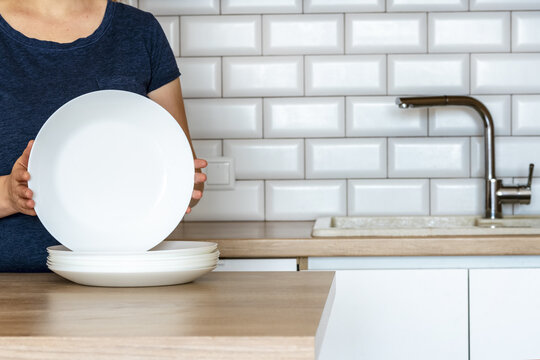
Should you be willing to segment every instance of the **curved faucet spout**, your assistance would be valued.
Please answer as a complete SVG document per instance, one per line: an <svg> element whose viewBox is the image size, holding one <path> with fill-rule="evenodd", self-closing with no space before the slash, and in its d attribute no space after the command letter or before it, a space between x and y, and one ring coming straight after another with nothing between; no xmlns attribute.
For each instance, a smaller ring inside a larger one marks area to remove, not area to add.
<svg viewBox="0 0 540 360"><path fill-rule="evenodd" d="M479 101L471 97L465 96L433 96L431 97L400 97L396 98L396 104L403 109L409 108L439 106L465 106L473 108L479 114L484 126L485 169L486 189L486 212L485 217L494 219L502 217L502 205L498 198L497 193L502 186L502 182L496 179L495 168L495 158L494 129L493 120L487 108Z"/></svg>
<svg viewBox="0 0 540 360"><path fill-rule="evenodd" d="M471 97L465 96L432 96L430 97L400 97L396 98L396 103L401 109L421 107L444 106L465 106L473 108L480 116L483 123L484 130L485 164L485 174L486 180L491 180L496 179L495 168L495 152L493 119L489 111L483 103Z"/></svg>

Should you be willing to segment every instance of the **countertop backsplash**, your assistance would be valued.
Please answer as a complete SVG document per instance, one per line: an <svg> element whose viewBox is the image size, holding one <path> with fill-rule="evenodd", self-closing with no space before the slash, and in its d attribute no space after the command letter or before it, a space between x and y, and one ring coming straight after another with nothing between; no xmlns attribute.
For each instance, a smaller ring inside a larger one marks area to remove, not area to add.
<svg viewBox="0 0 540 360"><path fill-rule="evenodd" d="M525 181L529 163L540 165L540 0L303 0L139 0L125 2L155 14L162 25L178 60L189 125L198 157L229 157L234 159L236 181L233 190L208 190L186 221L217 220L308 220L331 215L418 215L483 214L484 202L482 125L479 117L469 109L453 107L401 110L393 102L397 95L470 95L484 102L494 117L496 140L496 172L508 183ZM533 181L532 205L504 206L504 214L540 214L540 177Z"/></svg>

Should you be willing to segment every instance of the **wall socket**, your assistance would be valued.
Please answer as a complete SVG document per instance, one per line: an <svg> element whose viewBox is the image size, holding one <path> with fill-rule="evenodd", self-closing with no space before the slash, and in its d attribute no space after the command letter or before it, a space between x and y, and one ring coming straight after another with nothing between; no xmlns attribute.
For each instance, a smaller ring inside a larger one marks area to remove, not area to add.
<svg viewBox="0 0 540 360"><path fill-rule="evenodd" d="M205 190L234 190L235 178L234 159L230 157L210 157L205 159L209 165L201 171L207 175L207 180L205 184Z"/></svg>

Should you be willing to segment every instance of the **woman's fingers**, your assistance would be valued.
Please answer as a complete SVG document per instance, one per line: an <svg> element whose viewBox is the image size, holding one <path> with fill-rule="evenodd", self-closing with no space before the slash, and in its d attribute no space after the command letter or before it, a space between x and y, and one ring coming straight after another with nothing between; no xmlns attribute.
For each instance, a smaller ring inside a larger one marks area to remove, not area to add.
<svg viewBox="0 0 540 360"><path fill-rule="evenodd" d="M23 166L27 168L28 166L29 158L30 154L34 141L35 140L30 140L21 157L20 156L20 161L21 161Z"/></svg>
<svg viewBox="0 0 540 360"><path fill-rule="evenodd" d="M197 200L202 198L202 192L199 190L194 190L192 193L192 197L193 199L197 199Z"/></svg>
<svg viewBox="0 0 540 360"><path fill-rule="evenodd" d="M18 207L22 210L31 210L34 208L35 204L35 203L33 200L24 198L18 198L17 203Z"/></svg>
<svg viewBox="0 0 540 360"><path fill-rule="evenodd" d="M18 182L26 182L30 180L30 173L23 168L22 165L18 165L20 166L15 166L15 168L12 172L13 179Z"/></svg>
<svg viewBox="0 0 540 360"><path fill-rule="evenodd" d="M33 192L27 186L23 185L18 185L16 188L16 195L23 199L32 199L33 196Z"/></svg>
<svg viewBox="0 0 540 360"><path fill-rule="evenodd" d="M15 165L14 168L24 168L24 171L28 169L29 158L30 154L34 142L32 139L28 144L23 153L17 160Z"/></svg>
<svg viewBox="0 0 540 360"><path fill-rule="evenodd" d="M201 183L205 182L207 178L206 174L202 173L197 173L196 171L194 181L195 179L195 184L200 183Z"/></svg>
<svg viewBox="0 0 540 360"><path fill-rule="evenodd" d="M36 211L35 211L32 206L32 208L25 208L21 209L21 211L20 212L27 215L33 216L37 216L37 215Z"/></svg>
<svg viewBox="0 0 540 360"><path fill-rule="evenodd" d="M194 163L195 169L199 169L204 168L207 166L207 161L203 159L194 159Z"/></svg>

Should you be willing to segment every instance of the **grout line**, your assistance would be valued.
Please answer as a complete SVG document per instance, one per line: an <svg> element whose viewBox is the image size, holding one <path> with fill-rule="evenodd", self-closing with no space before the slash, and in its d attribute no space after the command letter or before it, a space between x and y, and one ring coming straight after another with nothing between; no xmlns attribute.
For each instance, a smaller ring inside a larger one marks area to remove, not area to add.
<svg viewBox="0 0 540 360"><path fill-rule="evenodd" d="M343 117L343 123L344 133L343 137L345 138L349 137L347 135L347 121L348 109L347 111L348 96L344 96L343 99L344 99Z"/></svg>
<svg viewBox="0 0 540 360"><path fill-rule="evenodd" d="M266 207L267 199L267 194L266 196L267 188L267 180L263 180L263 216L264 220L267 220L267 205Z"/></svg>
<svg viewBox="0 0 540 360"><path fill-rule="evenodd" d="M509 14L509 25L510 29L509 34L510 45L509 49L509 53L512 53L513 51L513 28L512 24L513 16L513 11L510 11Z"/></svg>
<svg viewBox="0 0 540 360"><path fill-rule="evenodd" d="M303 76L303 91L302 96L305 97L306 95L306 85L307 81L306 80L307 76L306 61L306 55L302 55L303 61L303 70L302 68Z"/></svg>
<svg viewBox="0 0 540 360"><path fill-rule="evenodd" d="M468 322L467 327L468 325L468 359L470 360L471 358L471 328L470 324L471 324L470 318L471 320L470 301L470 269L467 269L467 306L468 314L467 318Z"/></svg>
<svg viewBox="0 0 540 360"><path fill-rule="evenodd" d="M349 183L350 179L346 178L345 181L345 213L348 217L349 213Z"/></svg>
<svg viewBox="0 0 540 360"><path fill-rule="evenodd" d="M468 81L469 94L472 94L472 75L473 77L472 70L472 55L473 54L469 53L468 60Z"/></svg>
<svg viewBox="0 0 540 360"><path fill-rule="evenodd" d="M514 94L511 94L510 97L509 105L509 109L510 117L509 115L510 127L510 136L514 136L513 131L514 131L513 126L514 115L513 112L513 106Z"/></svg>
<svg viewBox="0 0 540 360"><path fill-rule="evenodd" d="M389 137L387 137L386 140L386 179L389 179Z"/></svg>
<svg viewBox="0 0 540 360"><path fill-rule="evenodd" d="M304 180L307 180L307 147L306 138L304 138L303 141L304 154L303 154L304 159L303 163L304 167Z"/></svg>
<svg viewBox="0 0 540 360"><path fill-rule="evenodd" d="M224 62L224 58L222 55L220 58L220 65L221 69L220 74L221 79L220 83L221 87L221 94L220 98L224 98L224 68L223 64Z"/></svg>
<svg viewBox="0 0 540 360"><path fill-rule="evenodd" d="M389 96L389 55L387 54L385 54L385 61L386 79L386 84L385 95L388 96Z"/></svg>
<svg viewBox="0 0 540 360"><path fill-rule="evenodd" d="M426 53L427 55L430 51L429 46L429 21L430 13L428 12L426 12Z"/></svg>
<svg viewBox="0 0 540 360"><path fill-rule="evenodd" d="M342 14L343 18L343 55L345 55L347 54L346 47L346 40L347 36L346 31L347 27L346 24L346 20L347 16L346 13L344 13Z"/></svg>
<svg viewBox="0 0 540 360"><path fill-rule="evenodd" d="M472 137L473 136L469 137L469 177L471 178L473 177L472 170L472 160L473 156L472 151Z"/></svg>
<svg viewBox="0 0 540 360"><path fill-rule="evenodd" d="M264 97L262 97L260 98L261 102L261 138L264 139L265 139L265 124L266 122L264 110Z"/></svg>
<svg viewBox="0 0 540 360"><path fill-rule="evenodd" d="M427 135L425 136L429 137L431 136L430 131L430 124L431 112L430 108L427 108L425 109L426 113L426 120L427 124L426 127L427 131Z"/></svg>
<svg viewBox="0 0 540 360"><path fill-rule="evenodd" d="M432 194L431 188L432 190L431 184L432 186L431 181L433 179L429 178L427 179L428 181L428 215L432 215L432 205L431 200L432 196L431 192Z"/></svg>

